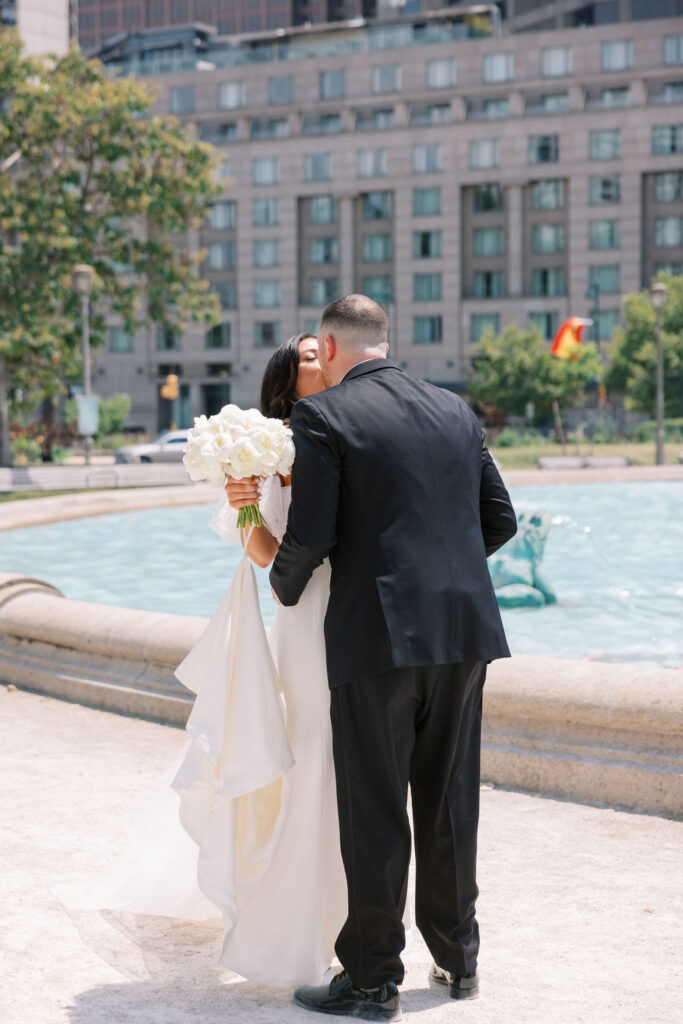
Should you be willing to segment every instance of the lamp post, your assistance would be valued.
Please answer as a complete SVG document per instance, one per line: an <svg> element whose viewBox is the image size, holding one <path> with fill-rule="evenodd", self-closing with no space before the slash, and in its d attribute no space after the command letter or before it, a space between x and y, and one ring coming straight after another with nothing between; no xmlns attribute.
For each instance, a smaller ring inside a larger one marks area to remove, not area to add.
<svg viewBox="0 0 683 1024"><path fill-rule="evenodd" d="M650 289L650 300L655 311L657 320L656 337L656 465L663 465L665 461L664 446L664 381L662 327L662 313L668 297L668 287L662 282L652 282Z"/></svg>
<svg viewBox="0 0 683 1024"><path fill-rule="evenodd" d="M89 334L89 298L92 290L94 278L94 269L88 265L82 264L74 267L72 274L72 286L75 292L80 296L81 302L82 346L83 372L83 392L86 398L90 397L92 389L91 378L91 368ZM85 459L86 465L90 464L92 440L91 435L85 435Z"/></svg>

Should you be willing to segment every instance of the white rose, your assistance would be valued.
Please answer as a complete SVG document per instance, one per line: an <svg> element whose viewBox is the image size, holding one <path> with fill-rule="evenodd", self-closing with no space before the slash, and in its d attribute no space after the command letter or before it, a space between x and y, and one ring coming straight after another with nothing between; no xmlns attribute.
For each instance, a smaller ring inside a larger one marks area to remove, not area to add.
<svg viewBox="0 0 683 1024"><path fill-rule="evenodd" d="M241 479L256 475L259 470L259 462L258 453L247 437L235 441L229 450L228 454L229 458L230 474L234 479Z"/></svg>

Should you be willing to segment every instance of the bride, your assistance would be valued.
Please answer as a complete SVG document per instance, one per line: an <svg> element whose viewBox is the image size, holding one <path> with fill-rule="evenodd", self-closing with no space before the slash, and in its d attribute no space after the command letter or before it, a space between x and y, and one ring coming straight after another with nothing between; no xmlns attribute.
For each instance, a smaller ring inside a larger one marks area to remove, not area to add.
<svg viewBox="0 0 683 1024"><path fill-rule="evenodd" d="M252 785L230 798L220 791L215 762L206 754L226 740L222 732L242 733L242 750L249 744L250 722L229 720L236 707L220 693L226 689L225 638L230 626L229 591L204 632L175 675L198 696L187 727L190 738L174 763L135 808L128 846L114 874L84 892L61 896L72 909L111 909L201 920L222 916L223 936L219 963L250 980L286 989L321 981L334 956L334 942L347 916L347 889L340 851L323 624L329 593L330 568L327 561L317 568L297 606L278 609L268 639L281 700L278 721L285 716L287 755L281 759L281 775L264 784L255 767ZM290 497L289 481L274 475L263 481L228 481L210 524L229 544L245 543L247 556L263 567L273 560L285 531ZM290 339L274 352L264 373L261 402L264 415L286 420L296 400L324 390L314 335L302 334ZM245 536L237 527L237 510L258 500L266 525ZM253 614L258 623L239 621L242 647L263 629L254 601ZM245 691L258 689L258 681L242 678L236 683ZM213 692L208 679L217 680Z"/></svg>

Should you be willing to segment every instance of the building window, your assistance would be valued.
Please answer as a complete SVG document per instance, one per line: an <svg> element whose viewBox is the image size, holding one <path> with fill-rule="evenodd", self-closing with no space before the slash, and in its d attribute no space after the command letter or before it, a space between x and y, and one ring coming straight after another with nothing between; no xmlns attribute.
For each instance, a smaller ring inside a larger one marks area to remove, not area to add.
<svg viewBox="0 0 683 1024"><path fill-rule="evenodd" d="M129 352L134 350L134 336L122 327L110 327L108 331L108 347L110 352Z"/></svg>
<svg viewBox="0 0 683 1024"><path fill-rule="evenodd" d="M158 351L181 350L181 337L172 330L161 325L158 325L156 333L156 347Z"/></svg>
<svg viewBox="0 0 683 1024"><path fill-rule="evenodd" d="M620 130L601 130L589 132L589 160L601 160L616 159L620 158L621 150Z"/></svg>
<svg viewBox="0 0 683 1024"><path fill-rule="evenodd" d="M417 125L440 124L446 123L450 121L451 113L451 108L450 103L428 104L423 104L419 103L410 105L410 124L414 126Z"/></svg>
<svg viewBox="0 0 683 1024"><path fill-rule="evenodd" d="M237 124L234 122L207 122L199 125L199 135L200 141L207 142L216 145L222 145L237 138Z"/></svg>
<svg viewBox="0 0 683 1024"><path fill-rule="evenodd" d="M357 154L357 172L359 177L369 177L386 175L387 171L386 149L367 149L359 150Z"/></svg>
<svg viewBox="0 0 683 1024"><path fill-rule="evenodd" d="M621 195L620 182L620 175L612 175L610 176L592 176L589 181L589 204L596 205L620 202Z"/></svg>
<svg viewBox="0 0 683 1024"><path fill-rule="evenodd" d="M294 98L294 77L291 75L270 77L268 83L268 95L269 103L274 104L287 104L293 102Z"/></svg>
<svg viewBox="0 0 683 1024"><path fill-rule="evenodd" d="M487 183L475 186L474 191L474 209L477 213L481 212L502 211L504 207L503 187L497 183Z"/></svg>
<svg viewBox="0 0 683 1024"><path fill-rule="evenodd" d="M260 140L281 138L285 138L289 136L289 121L285 118L252 118L251 123L250 136L252 140Z"/></svg>
<svg viewBox="0 0 683 1024"><path fill-rule="evenodd" d="M314 318L305 318L304 323L304 330L309 334L315 337L318 335L320 324L320 317ZM324 301L320 303L322 305Z"/></svg>
<svg viewBox="0 0 683 1024"><path fill-rule="evenodd" d="M683 200L683 171L674 171L655 174L655 197L658 202L666 202L679 201Z"/></svg>
<svg viewBox="0 0 683 1024"><path fill-rule="evenodd" d="M498 167L500 162L499 147L499 140L476 140L469 143L469 169L486 169Z"/></svg>
<svg viewBox="0 0 683 1024"><path fill-rule="evenodd" d="M440 215L442 210L442 194L440 186L433 188L413 188L413 215L417 216L424 215L431 216L436 215Z"/></svg>
<svg viewBox="0 0 683 1024"><path fill-rule="evenodd" d="M679 65L683 64L683 33L679 34L664 36L663 47L663 60L665 65Z"/></svg>
<svg viewBox="0 0 683 1024"><path fill-rule="evenodd" d="M362 198L362 210L363 220L391 219L393 210L393 193L389 191L376 191L365 194Z"/></svg>
<svg viewBox="0 0 683 1024"><path fill-rule="evenodd" d="M363 276L362 283L362 287L363 293L373 300L382 304L387 304L393 302L393 289L391 277L386 275Z"/></svg>
<svg viewBox="0 0 683 1024"><path fill-rule="evenodd" d="M432 316L418 316L414 317L414 329L413 336L414 344L437 344L442 342L443 338L443 322L441 314Z"/></svg>
<svg viewBox="0 0 683 1024"><path fill-rule="evenodd" d="M509 116L509 100L506 98L490 98L483 100L479 114L482 119L487 119L491 120L505 118ZM468 107L468 118L470 118L470 111Z"/></svg>
<svg viewBox="0 0 683 1024"><path fill-rule="evenodd" d="M525 112L529 115L563 113L569 112L570 108L569 94L566 92L556 92L558 93L540 94L528 94L525 99Z"/></svg>
<svg viewBox="0 0 683 1024"><path fill-rule="evenodd" d="M330 237L316 237L309 240L309 258L311 264L332 264L338 262L338 239L334 236Z"/></svg>
<svg viewBox="0 0 683 1024"><path fill-rule="evenodd" d="M620 312L617 308L610 310L596 310L592 311L592 317L594 321L593 331L597 330L597 335L600 341L610 340L616 327L620 325Z"/></svg>
<svg viewBox="0 0 683 1024"><path fill-rule="evenodd" d="M254 282L254 307L261 308L276 307L281 305L281 283L277 280L258 280Z"/></svg>
<svg viewBox="0 0 683 1024"><path fill-rule="evenodd" d="M228 202L218 202L211 205L209 217L209 227L213 230L221 230L234 229L236 225L236 202L232 201Z"/></svg>
<svg viewBox="0 0 683 1024"><path fill-rule="evenodd" d="M683 81L663 83L661 97L663 103L679 103L683 101Z"/></svg>
<svg viewBox="0 0 683 1024"><path fill-rule="evenodd" d="M306 154L304 164L304 177L306 181L323 181L332 179L332 155L329 153L319 153L317 154Z"/></svg>
<svg viewBox="0 0 683 1024"><path fill-rule="evenodd" d="M478 228L474 230L474 252L476 256L499 256L504 255L505 249L505 233L503 227L493 227L489 228Z"/></svg>
<svg viewBox="0 0 683 1024"><path fill-rule="evenodd" d="M280 342L280 321L257 321L254 325L254 343L256 348L274 348L278 346Z"/></svg>
<svg viewBox="0 0 683 1024"><path fill-rule="evenodd" d="M319 91L320 99L339 99L345 97L347 88L346 83L346 71L342 69L338 70L320 72L319 79Z"/></svg>
<svg viewBox="0 0 683 1024"><path fill-rule="evenodd" d="M589 268L589 289L595 289L601 294L605 294L609 293L618 294L621 292L620 264L606 265L591 265Z"/></svg>
<svg viewBox="0 0 683 1024"><path fill-rule="evenodd" d="M276 184L280 183L280 165L278 157L263 157L252 160L252 183L257 186L264 186Z"/></svg>
<svg viewBox="0 0 683 1024"><path fill-rule="evenodd" d="M280 202L278 198L269 198L265 199L255 199L253 202L253 226L270 226L279 225L280 221Z"/></svg>
<svg viewBox="0 0 683 1024"><path fill-rule="evenodd" d="M559 137L555 134L549 134L547 135L538 135L530 136L528 140L528 162L531 164L548 163L556 163L559 159Z"/></svg>
<svg viewBox="0 0 683 1024"><path fill-rule="evenodd" d="M565 232L564 225L560 224L534 224L531 231L532 249L533 253L554 253L564 251L565 241Z"/></svg>
<svg viewBox="0 0 683 1024"><path fill-rule="evenodd" d="M557 46L541 49L541 73L543 77L563 77L573 74L573 52L571 47L567 46Z"/></svg>
<svg viewBox="0 0 683 1024"><path fill-rule="evenodd" d="M212 243L209 247L209 255L208 260L210 268L216 270L224 270L233 268L235 259L235 246L233 242L223 242L219 243Z"/></svg>
<svg viewBox="0 0 683 1024"><path fill-rule="evenodd" d="M503 271L477 271L474 275L474 296L477 298L502 298L505 294L505 283Z"/></svg>
<svg viewBox="0 0 683 1024"><path fill-rule="evenodd" d="M434 230L432 231L421 231L413 233L413 258L437 258L442 256L442 234L441 230Z"/></svg>
<svg viewBox="0 0 683 1024"><path fill-rule="evenodd" d="M617 41L603 42L601 54L601 67L603 71L623 71L633 68L634 54L633 40L619 40Z"/></svg>
<svg viewBox="0 0 683 1024"><path fill-rule="evenodd" d="M226 349L231 347L231 327L230 323L222 323L215 326L205 334L205 347L211 349Z"/></svg>
<svg viewBox="0 0 683 1024"><path fill-rule="evenodd" d="M683 125L667 125L665 126L656 126L652 128L652 151L653 155L683 153Z"/></svg>
<svg viewBox="0 0 683 1024"><path fill-rule="evenodd" d="M375 94L380 94L400 92L401 88L401 72L402 70L400 65L379 65L372 68L372 92Z"/></svg>
<svg viewBox="0 0 683 1024"><path fill-rule="evenodd" d="M312 278L309 282L309 300L310 304L324 306L334 301L338 296L338 281L336 277L329 277L325 278Z"/></svg>
<svg viewBox="0 0 683 1024"><path fill-rule="evenodd" d="M492 330L495 335L500 334L500 318L498 314L472 314L470 317L470 338L473 343L481 341L485 333Z"/></svg>
<svg viewBox="0 0 683 1024"><path fill-rule="evenodd" d="M655 218L655 245L658 247L678 247L683 245L683 217Z"/></svg>
<svg viewBox="0 0 683 1024"><path fill-rule="evenodd" d="M356 110L355 127L356 131L371 130L385 130L394 127L395 116L393 108L372 109L364 108Z"/></svg>
<svg viewBox="0 0 683 1024"><path fill-rule="evenodd" d="M552 296L563 295L565 292L565 276L563 268L545 268L532 270L532 294L535 296Z"/></svg>
<svg viewBox="0 0 683 1024"><path fill-rule="evenodd" d="M597 220L589 222L589 249L594 250L601 250L619 248L621 243L620 232L620 222L617 220Z"/></svg>
<svg viewBox="0 0 683 1024"><path fill-rule="evenodd" d="M337 221L337 200L331 195L320 195L308 198L309 223L322 224L333 223Z"/></svg>
<svg viewBox="0 0 683 1024"><path fill-rule="evenodd" d="M254 241L253 246L253 263L254 267L271 267L280 265L280 241L277 239L259 239Z"/></svg>
<svg viewBox="0 0 683 1024"><path fill-rule="evenodd" d="M500 53L483 56L483 81L488 84L512 81L514 78L514 54L510 53Z"/></svg>
<svg viewBox="0 0 683 1024"><path fill-rule="evenodd" d="M193 85L174 87L170 89L170 112L173 114L185 114L194 111L195 107L195 93Z"/></svg>
<svg viewBox="0 0 683 1024"><path fill-rule="evenodd" d="M667 273L676 276L683 276L683 261L679 262L672 262L659 262L655 263L655 273Z"/></svg>
<svg viewBox="0 0 683 1024"><path fill-rule="evenodd" d="M415 302L428 301L441 301L442 297L442 275L439 273L431 273L427 274L415 274L413 277L413 298Z"/></svg>
<svg viewBox="0 0 683 1024"><path fill-rule="evenodd" d="M237 300L236 285L234 281L227 282L214 282L210 289L217 294L222 308L225 309L235 309L237 306Z"/></svg>
<svg viewBox="0 0 683 1024"><path fill-rule="evenodd" d="M428 89L436 89L451 88L457 84L457 65L455 59L447 58L442 59L429 60L426 65L426 85Z"/></svg>
<svg viewBox="0 0 683 1024"><path fill-rule="evenodd" d="M413 146L412 151L412 167L413 173L418 174L440 172L442 169L442 146L438 143L431 143Z"/></svg>
<svg viewBox="0 0 683 1024"><path fill-rule="evenodd" d="M215 165L214 172L215 179L219 181L224 181L231 178L231 168L230 161L226 159L222 159Z"/></svg>
<svg viewBox="0 0 683 1024"><path fill-rule="evenodd" d="M219 85L218 96L218 106L222 109L236 109L244 106L245 96L245 87L243 82L224 82Z"/></svg>
<svg viewBox="0 0 683 1024"><path fill-rule="evenodd" d="M528 318L531 325L537 328L542 338L547 341L553 340L557 334L559 323L559 315L557 311L551 312L530 312Z"/></svg>
<svg viewBox="0 0 683 1024"><path fill-rule="evenodd" d="M392 236L389 234L367 234L363 236L362 257L364 261L371 262L382 262L392 260Z"/></svg>
<svg viewBox="0 0 683 1024"><path fill-rule="evenodd" d="M332 134L341 132L342 128L342 122L341 115L337 113L305 113L302 119L302 135L311 135Z"/></svg>
<svg viewBox="0 0 683 1024"><path fill-rule="evenodd" d="M565 199L565 194L564 181L561 179L549 179L542 181L534 182L531 187L531 192L532 208L536 210L551 209L559 209L564 207Z"/></svg>
<svg viewBox="0 0 683 1024"><path fill-rule="evenodd" d="M596 107L599 109L609 109L617 107L626 107L630 105L630 86L620 86L601 89L597 101L587 101L586 108Z"/></svg>

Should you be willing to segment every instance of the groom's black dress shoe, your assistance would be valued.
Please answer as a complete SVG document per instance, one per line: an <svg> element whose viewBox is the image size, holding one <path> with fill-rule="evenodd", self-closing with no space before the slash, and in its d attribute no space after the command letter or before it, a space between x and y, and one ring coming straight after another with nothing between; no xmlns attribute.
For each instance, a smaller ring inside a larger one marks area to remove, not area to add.
<svg viewBox="0 0 683 1024"><path fill-rule="evenodd" d="M476 971L470 975L456 975L433 964L429 974L429 981L448 988L451 998L461 1000L479 998L479 978Z"/></svg>
<svg viewBox="0 0 683 1024"><path fill-rule="evenodd" d="M348 973L344 970L333 978L329 984L317 987L303 987L294 992L293 999L296 1004L306 1009L326 1014L347 1016L370 1021L396 1021L401 1019L400 998L397 985L393 982L388 982L375 989L367 990L355 986Z"/></svg>

